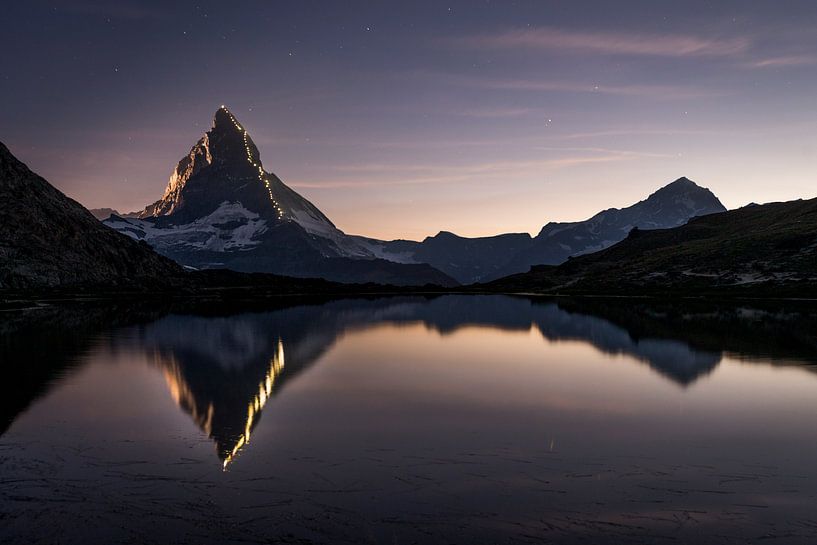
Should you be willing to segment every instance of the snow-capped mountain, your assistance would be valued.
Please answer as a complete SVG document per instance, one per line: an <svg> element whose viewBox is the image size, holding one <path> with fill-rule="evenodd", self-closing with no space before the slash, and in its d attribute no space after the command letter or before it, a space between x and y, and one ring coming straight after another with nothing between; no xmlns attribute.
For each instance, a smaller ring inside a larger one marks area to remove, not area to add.
<svg viewBox="0 0 817 545"><path fill-rule="evenodd" d="M315 276L343 282L375 282L399 284L456 284L451 278L426 264L418 263L407 265L380 259L365 238L349 236L342 232L313 204L287 186L274 174L265 170L259 151L248 132L228 109L222 105L215 113L212 127L179 162L172 173L162 198L131 217L113 215L104 220L105 224L137 240L144 240L160 253L192 268L227 268L248 272L265 272L305 277Z"/></svg>
<svg viewBox="0 0 817 545"><path fill-rule="evenodd" d="M520 272L527 272L532 265L562 263L570 257L604 249L626 238L631 229L664 229L683 225L692 217L719 212L726 210L711 191L698 185L686 178L680 178L655 192L646 199L626 208L605 210L584 221L560 223L547 223L533 239L527 233L498 235L493 237L465 238L445 231L419 242L407 241L369 241L370 246L383 258L411 262L428 263L463 283L484 282Z"/></svg>
<svg viewBox="0 0 817 545"><path fill-rule="evenodd" d="M171 176L162 198L147 207L136 216L140 219L157 218L159 227L178 226L197 221L201 224L209 216L214 224L218 224L226 213L232 221L242 221L236 214L255 221L256 232L260 233L276 223L294 221L310 233L330 236L339 231L317 207L287 186L275 175L264 170L259 151L247 131L227 108L223 106L215 112L213 126L178 163Z"/></svg>
<svg viewBox="0 0 817 545"><path fill-rule="evenodd" d="M534 265L559 265L570 257L599 251L624 240L633 228L645 230L666 229L684 225L693 217L727 211L711 190L699 186L689 179L682 177L656 191L644 200L622 209L613 208L600 212L587 220L578 222L547 223L534 239L529 247L516 255L489 280L521 272L526 272Z"/></svg>

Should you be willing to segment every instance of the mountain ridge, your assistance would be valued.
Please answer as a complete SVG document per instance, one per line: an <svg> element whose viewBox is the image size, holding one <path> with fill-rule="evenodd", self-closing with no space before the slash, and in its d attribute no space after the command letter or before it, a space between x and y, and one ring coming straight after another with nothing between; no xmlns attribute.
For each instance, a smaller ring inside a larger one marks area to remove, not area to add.
<svg viewBox="0 0 817 545"><path fill-rule="evenodd" d="M363 261L385 275L381 281L405 285L435 283L445 286L483 282L525 271L537 264L558 264L574 256L603 249L625 238L632 228L655 229L679 226L695 216L726 210L712 192L683 177L653 192L646 198L625 208L608 208L583 221L545 224L534 238L526 233L507 233L484 237L469 238L444 230L419 242L404 240L385 241L343 232L317 207L264 168L260 152L242 123L223 105L213 115L213 125L179 161L171 174L162 198L144 208L135 218L118 215L103 220L105 224L138 240L145 240L160 253L193 268L225 267L246 272L265 272L295 276L319 276L333 281L355 282L352 271L361 272L365 267L353 261Z"/></svg>
<svg viewBox="0 0 817 545"><path fill-rule="evenodd" d="M804 297L817 296L817 198L759 205L694 218L684 225L675 228L656 230L633 229L625 240L602 251L573 258L557 266L544 265L532 268L529 272L514 275L484 284L482 288L492 290L587 294L687 294L728 293Z"/></svg>
<svg viewBox="0 0 817 545"><path fill-rule="evenodd" d="M721 212L727 210L709 189L699 186L684 176L652 192L647 198L624 208L608 208L585 220L570 222L552 222L545 224L534 238L526 233L508 233L491 236L470 238L443 231L420 242L406 241L377 241L385 258L398 256L405 261L426 262L452 276L462 283L484 282L526 271L532 266L542 264L559 264L573 256L600 250L624 239L632 228L654 229L678 226L699 215ZM452 256L458 259L452 263Z"/></svg>
<svg viewBox="0 0 817 545"><path fill-rule="evenodd" d="M0 288L45 288L66 285L113 285L158 284L165 278L178 275L183 271L179 265L153 252L147 245L132 240L105 227L80 204L66 196L16 158L4 144L0 142L0 210Z"/></svg>

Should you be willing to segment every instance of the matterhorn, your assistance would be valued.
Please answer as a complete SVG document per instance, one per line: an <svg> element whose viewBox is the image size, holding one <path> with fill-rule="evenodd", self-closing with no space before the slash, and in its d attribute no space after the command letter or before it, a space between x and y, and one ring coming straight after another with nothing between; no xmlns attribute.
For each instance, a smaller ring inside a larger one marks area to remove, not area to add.
<svg viewBox="0 0 817 545"><path fill-rule="evenodd" d="M162 198L138 212L124 216L112 215L103 223L138 240L144 240L160 253L190 268L224 268L247 272L264 272L303 277L320 277L341 282L374 282L401 285L456 284L449 276L426 264L403 264L378 258L379 246L375 241L343 233L313 204L286 185L274 174L265 169L258 149L247 130L230 110L222 105L215 113L212 126L178 163L172 173Z"/></svg>

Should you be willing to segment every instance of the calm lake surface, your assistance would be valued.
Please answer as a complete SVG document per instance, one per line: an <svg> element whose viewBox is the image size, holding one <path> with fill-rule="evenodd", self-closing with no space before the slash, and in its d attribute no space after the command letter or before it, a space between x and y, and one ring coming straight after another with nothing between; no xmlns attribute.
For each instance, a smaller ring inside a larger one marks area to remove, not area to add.
<svg viewBox="0 0 817 545"><path fill-rule="evenodd" d="M78 305L1 313L0 324L3 378L0 429L0 542L5 543L684 543L817 543L817 312L789 304L768 307L637 303L620 300L553 301L497 296L443 296L288 302L247 307L168 303L167 309Z"/></svg>

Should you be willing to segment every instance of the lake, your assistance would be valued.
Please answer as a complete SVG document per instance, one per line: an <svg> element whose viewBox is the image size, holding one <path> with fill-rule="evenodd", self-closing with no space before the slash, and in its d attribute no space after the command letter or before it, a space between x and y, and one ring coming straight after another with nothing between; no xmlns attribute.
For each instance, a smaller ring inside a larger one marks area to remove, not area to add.
<svg viewBox="0 0 817 545"><path fill-rule="evenodd" d="M720 304L716 302L649 302L620 299L552 300L502 296L443 295L219 304L169 301L160 305L74 303L0 314L3 381L0 420L0 543L617 543L816 543L817 531L817 311L804 304Z"/></svg>

